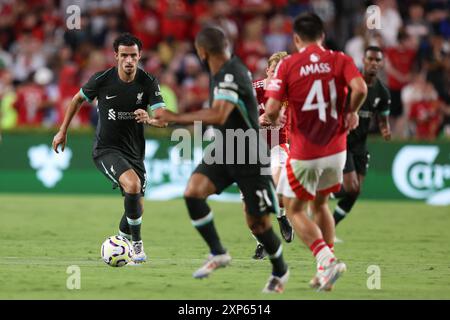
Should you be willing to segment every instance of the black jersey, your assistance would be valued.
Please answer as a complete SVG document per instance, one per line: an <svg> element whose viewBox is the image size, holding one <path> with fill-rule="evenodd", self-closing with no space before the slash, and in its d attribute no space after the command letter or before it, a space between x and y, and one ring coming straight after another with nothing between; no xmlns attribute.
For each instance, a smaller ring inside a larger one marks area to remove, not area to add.
<svg viewBox="0 0 450 320"><path fill-rule="evenodd" d="M224 138L223 145L224 162L233 170L238 174L254 174L261 169L261 159L258 151L259 141L263 141L259 137L258 111L257 106L256 94L252 84L251 74L238 57L234 56L228 60L212 78L210 88L210 105L215 100L228 100L236 106L230 114L223 125L216 125L215 128L219 130ZM230 154L232 150L234 155Z"/></svg>
<svg viewBox="0 0 450 320"><path fill-rule="evenodd" d="M137 123L135 119L134 110L141 109L147 110L147 108L154 110L165 105L161 95L159 84L156 78L139 68L137 70L136 75L134 80L128 83L122 81L119 77L117 68L113 67L104 71L99 72L93 75L85 85L81 88L80 92L84 98L90 102L96 98L98 102L97 109L99 117L93 149L93 157L95 158L101 155L105 150L112 149L117 150L134 160L144 160L145 148L144 127L142 123Z"/></svg>
<svg viewBox="0 0 450 320"><path fill-rule="evenodd" d="M347 139L347 149L356 154L364 154L367 150L367 144L366 146L367 137L371 120L374 115L389 115L391 101L389 91L381 82L377 77L374 84L368 87L368 92L367 97L360 109L358 113L359 115L359 126L350 132Z"/></svg>

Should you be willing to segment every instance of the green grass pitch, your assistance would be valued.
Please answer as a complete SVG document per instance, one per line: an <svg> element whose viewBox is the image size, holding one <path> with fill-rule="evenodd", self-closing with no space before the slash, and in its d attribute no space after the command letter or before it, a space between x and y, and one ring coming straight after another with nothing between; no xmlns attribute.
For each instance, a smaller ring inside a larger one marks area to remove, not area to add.
<svg viewBox="0 0 450 320"><path fill-rule="evenodd" d="M317 293L308 288L308 282L315 271L311 252L296 238L292 244L284 244L285 257L291 268L291 277L284 294L268 296L260 293L270 273L270 261L255 261L251 259L255 244L245 224L240 204L211 202L219 234L233 258L231 266L217 271L209 279L197 280L190 276L206 257L207 247L191 225L182 200L159 202L146 201L143 225L143 237L149 262L139 267L111 268L100 260L100 246L106 237L115 234L121 214L122 201L119 195L107 197L27 195L4 195L0 196L0 275L0 299L381 299L450 299L450 209L446 207L431 207L421 203L360 201L346 220L340 224L337 234L346 242L336 245L336 253L347 265L348 271L337 283L334 291L327 293ZM79 266L81 271L81 288L77 290L66 289L67 268L72 265ZM369 290L366 284L370 275L366 272L371 264L380 267L381 290ZM274 222L277 232L279 226Z"/></svg>

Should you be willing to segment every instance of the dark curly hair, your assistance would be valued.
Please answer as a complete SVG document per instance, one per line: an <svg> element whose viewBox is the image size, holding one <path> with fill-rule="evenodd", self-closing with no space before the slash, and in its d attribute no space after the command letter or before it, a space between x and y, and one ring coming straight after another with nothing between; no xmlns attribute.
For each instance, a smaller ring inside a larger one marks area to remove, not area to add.
<svg viewBox="0 0 450 320"><path fill-rule="evenodd" d="M120 45L127 46L131 46L136 45L138 46L138 50L141 51L142 49L142 44L140 40L136 37L129 33L123 33L116 38L113 44L114 50L117 53Z"/></svg>

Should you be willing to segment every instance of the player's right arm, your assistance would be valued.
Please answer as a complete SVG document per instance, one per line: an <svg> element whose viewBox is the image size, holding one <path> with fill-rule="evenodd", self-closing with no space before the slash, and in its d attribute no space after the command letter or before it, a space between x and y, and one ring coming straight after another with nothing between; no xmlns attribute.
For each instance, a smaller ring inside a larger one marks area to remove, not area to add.
<svg viewBox="0 0 450 320"><path fill-rule="evenodd" d="M280 115L280 111L282 107L281 101L284 99L286 90L286 82L287 66L284 59L278 63L273 76L270 80L267 86L265 95L268 99L265 106L265 115L272 125L277 125L277 122Z"/></svg>
<svg viewBox="0 0 450 320"><path fill-rule="evenodd" d="M81 106L84 101L84 98L79 91L72 99L66 111L63 122L58 132L54 137L52 145L54 151L58 154L58 146L61 145L61 151L64 151L67 138L67 131L70 124L73 118L79 110Z"/></svg>
<svg viewBox="0 0 450 320"><path fill-rule="evenodd" d="M72 99L66 111L63 122L58 132L54 137L52 145L54 151L58 154L58 146L61 145L61 150L64 151L65 146L67 138L67 131L71 122L73 118L79 110L81 106L84 101L88 101L90 104L98 95L99 79L103 75L107 73L108 69L107 71L95 73L89 80Z"/></svg>

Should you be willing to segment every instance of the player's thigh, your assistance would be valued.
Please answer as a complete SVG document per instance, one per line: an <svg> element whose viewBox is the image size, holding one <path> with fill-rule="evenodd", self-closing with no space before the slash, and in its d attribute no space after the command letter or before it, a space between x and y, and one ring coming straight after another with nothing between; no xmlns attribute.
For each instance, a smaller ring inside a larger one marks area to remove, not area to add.
<svg viewBox="0 0 450 320"><path fill-rule="evenodd" d="M356 194L360 193L363 178L367 172L370 154L366 153L359 155L352 155L353 171L344 172L344 190L349 193Z"/></svg>
<svg viewBox="0 0 450 320"><path fill-rule="evenodd" d="M124 172L120 175L119 180L120 185L124 191L124 192L132 194L142 193L142 183L140 178L134 168L130 168Z"/></svg>
<svg viewBox="0 0 450 320"><path fill-rule="evenodd" d="M133 169L137 175L139 179L140 183L140 191L143 196L144 196L148 181L147 180L147 176L145 166L143 162L141 161L133 161L129 160L132 165Z"/></svg>
<svg viewBox="0 0 450 320"><path fill-rule="evenodd" d="M315 196L323 169L318 165L319 161L315 160L302 161L302 160L289 159L286 166L286 176L287 184L284 182L282 188L281 186L283 196L294 197L303 200L313 200Z"/></svg>
<svg viewBox="0 0 450 320"><path fill-rule="evenodd" d="M271 213L279 214L279 207L278 198L276 195L274 184L271 176L267 175L252 175L250 176L236 177L235 180L242 194L248 215L261 216Z"/></svg>
<svg viewBox="0 0 450 320"><path fill-rule="evenodd" d="M103 154L100 156L95 158L94 162L99 171L103 173L113 184L114 188L121 185L119 179L123 173L133 168L131 164L123 155L118 152L109 152Z"/></svg>
<svg viewBox="0 0 450 320"><path fill-rule="evenodd" d="M342 152L328 157L322 161L323 170L320 175L317 191L323 195L327 195L330 193L339 191L343 182L343 171L346 161L346 152Z"/></svg>
<svg viewBox="0 0 450 320"><path fill-rule="evenodd" d="M233 182L228 176L226 170L225 165L215 164L210 164L200 163L194 171L189 180L184 194L185 197L205 198L215 193L219 194Z"/></svg>
<svg viewBox="0 0 450 320"><path fill-rule="evenodd" d="M270 153L271 159L271 171L272 175L275 185L278 185L279 178L282 170L286 165L286 164L288 157L288 148L286 144L281 144L283 145L277 145L272 148Z"/></svg>

